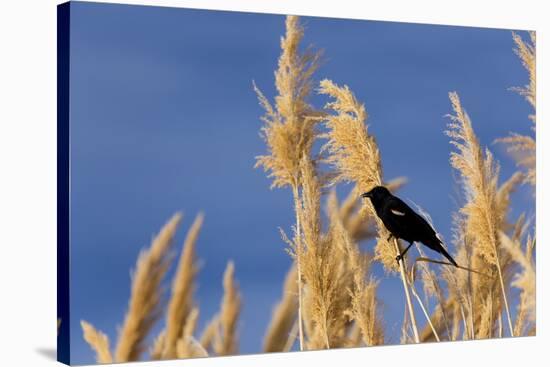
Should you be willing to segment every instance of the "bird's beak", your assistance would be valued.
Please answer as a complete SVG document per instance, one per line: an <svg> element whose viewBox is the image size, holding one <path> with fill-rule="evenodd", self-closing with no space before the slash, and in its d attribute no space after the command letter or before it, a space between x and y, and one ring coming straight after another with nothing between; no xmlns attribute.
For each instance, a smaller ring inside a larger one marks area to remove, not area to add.
<svg viewBox="0 0 550 367"><path fill-rule="evenodd" d="M370 192L366 192L365 194L364 192L361 196L361 197L366 198L370 198L371 196Z"/></svg>

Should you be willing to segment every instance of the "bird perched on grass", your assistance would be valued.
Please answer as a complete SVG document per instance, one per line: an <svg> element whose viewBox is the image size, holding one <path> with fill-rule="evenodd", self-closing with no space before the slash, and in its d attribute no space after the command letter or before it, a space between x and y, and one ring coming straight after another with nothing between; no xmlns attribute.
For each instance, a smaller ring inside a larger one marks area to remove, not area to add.
<svg viewBox="0 0 550 367"><path fill-rule="evenodd" d="M388 189L382 186L376 186L370 191L361 195L364 198L370 199L378 216L391 234L389 238L394 237L409 242L408 247L400 254L396 258L397 261L401 260L414 242L420 242L431 249L441 254L449 260L454 266L459 267L455 261L448 253L442 245L441 240L437 237L436 233L429 223L421 216L412 210L407 204L397 197L391 194Z"/></svg>

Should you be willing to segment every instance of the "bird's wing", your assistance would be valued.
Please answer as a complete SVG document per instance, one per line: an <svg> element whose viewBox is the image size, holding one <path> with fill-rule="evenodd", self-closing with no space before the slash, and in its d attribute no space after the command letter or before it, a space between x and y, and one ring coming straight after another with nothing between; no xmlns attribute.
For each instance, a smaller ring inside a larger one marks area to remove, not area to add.
<svg viewBox="0 0 550 367"><path fill-rule="evenodd" d="M456 262L449 254L443 245L441 240L437 236L436 232L427 220L412 210L407 204L397 197L394 197L387 201L386 211L391 217L390 221L393 228L399 230L403 235L402 239L418 241L421 242L428 247L433 250L440 253L448 259L453 265L458 266Z"/></svg>
<svg viewBox="0 0 550 367"><path fill-rule="evenodd" d="M403 201L397 197L393 196L388 202L387 207L392 215L397 219L401 219L400 222L405 223L407 227L410 227L416 231L419 231L430 235L436 233L432 227L423 217L418 214Z"/></svg>

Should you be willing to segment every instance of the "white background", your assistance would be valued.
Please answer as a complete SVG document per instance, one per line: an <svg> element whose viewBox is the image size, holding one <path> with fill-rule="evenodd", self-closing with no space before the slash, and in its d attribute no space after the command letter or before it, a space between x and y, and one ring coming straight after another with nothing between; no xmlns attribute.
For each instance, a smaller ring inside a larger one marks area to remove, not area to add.
<svg viewBox="0 0 550 367"><path fill-rule="evenodd" d="M0 366L38 366L55 364L56 330L56 6L59 1L41 0L30 1L13 0L1 2L0 17L0 287ZM290 0L191 0L185 1L121 1L117 2L275 13L460 25L465 25L537 30L537 100L537 170L538 174L537 197L538 238L537 249L537 337L487 341L428 344L416 346L393 346L329 351L262 355L182 361L143 363L139 366L252 366L329 365L366 366L406 364L410 366L529 366L548 365L550 346L548 319L543 311L548 309L547 267L549 266L547 246L548 230L545 226L548 216L548 196L545 189L549 174L543 168L548 151L543 144L549 141L545 118L545 98L549 83L544 65L548 65L549 33L548 11L544 7L545 1L524 0L508 1L435 0L367 1L339 0L325 3Z"/></svg>

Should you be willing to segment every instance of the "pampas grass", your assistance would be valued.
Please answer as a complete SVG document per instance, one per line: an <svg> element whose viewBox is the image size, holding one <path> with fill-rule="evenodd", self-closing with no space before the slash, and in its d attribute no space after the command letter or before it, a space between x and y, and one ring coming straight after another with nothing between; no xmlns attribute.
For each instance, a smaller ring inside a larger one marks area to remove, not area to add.
<svg viewBox="0 0 550 367"><path fill-rule="evenodd" d="M144 342L153 325L161 315L160 303L161 299L161 291L160 284L170 264L171 257L169 255L175 233L182 217L178 212L167 223L153 240L149 249L142 251L139 256L135 272L133 276L132 289L128 310L119 337L115 353L116 362L137 361L145 349Z"/></svg>
<svg viewBox="0 0 550 367"><path fill-rule="evenodd" d="M150 350L150 355L152 360L158 360L162 359L162 355L164 348L165 342L166 332L167 331L163 330L156 336L153 342L152 348Z"/></svg>
<svg viewBox="0 0 550 367"><path fill-rule="evenodd" d="M330 96L333 100L327 104L326 108L333 110L335 114L324 117L329 132L322 136L328 139L323 148L329 153L326 161L334 167L335 171L331 184L335 184L342 181L347 182L354 182L361 192L367 192L375 186L383 185L381 158L375 138L369 134L366 124L367 114L365 107L358 102L347 86L339 87L331 81L325 79L320 84L320 93ZM376 247L376 258L381 261L387 270L395 271L398 266L401 277L415 341L419 342L418 332L406 277L406 269L404 261L400 261L396 266L395 258L401 251L398 241L394 239L394 247L388 241L389 233L376 214L371 203L367 203L366 207L370 216L376 219L378 231L378 243Z"/></svg>
<svg viewBox="0 0 550 367"><path fill-rule="evenodd" d="M274 309L272 315L264 340L263 347L263 352L279 352L284 351L289 343L289 339L293 339L292 331L293 327L296 323L297 311L298 311L296 274L297 270L294 264L289 270L285 278L282 297L280 301Z"/></svg>
<svg viewBox="0 0 550 367"><path fill-rule="evenodd" d="M287 16L275 78L276 95L272 102L254 85L260 104L265 110L261 134L266 144L267 153L256 158L256 167L262 167L271 181L271 188L288 188L292 192L294 224L288 231L279 229L293 262L285 277L281 299L273 308L262 310L271 317L264 335L263 348L265 352L290 351L298 339L298 350L382 345L399 339L404 343L530 335L535 334L535 248L534 227L526 214L510 219L514 191L523 183L535 184L535 138L514 135L498 140L507 144L510 151L521 152L520 170L501 182L499 165L493 154L480 143L457 93L449 93L452 113L446 134L451 138L450 164L459 175L462 197L460 210L448 214L453 223L452 254L460 266L456 268L426 256L420 246L416 246L419 257L412 261L414 249L408 254L409 262L394 260L401 250L398 239L392 240L368 200L362 200L359 195L378 185L384 185L392 191L398 190L406 181L400 178L385 183L379 146L369 127L370 121L366 108L346 85L340 86L326 78L320 82L318 93L329 101L323 110L310 104L309 99L321 53L300 47L305 32L297 16ZM99 363L123 362L144 359L147 350L151 359L188 358L237 354L243 298L235 276L235 264L229 260L223 276L223 292L219 309L202 330L198 330L200 310L195 294L200 267L197 253L204 216L199 214L188 230L176 267L167 303L163 298L163 280L173 260L173 240L183 216L177 212L139 255L132 278L128 308L113 352L107 335L85 321L81 321L84 339L89 344ZM384 323L386 308L379 291L387 286L386 279L374 277L373 267L379 266L389 275L399 274L405 295L403 303L391 306L404 311L401 327L395 334ZM514 34L515 50L529 74L529 85L516 89L535 109L535 36L531 33L531 44ZM352 184L351 189L340 203L337 193L344 184ZM424 316L417 322L413 306L413 296ZM152 328L162 319L157 337L149 338ZM430 222L429 216L418 208L421 214ZM514 315L510 310L510 305L517 307Z"/></svg>
<svg viewBox="0 0 550 367"><path fill-rule="evenodd" d="M202 347L195 339L193 335L194 335L198 319L199 313L199 309L195 307L190 311L186 321L185 325L182 329L180 334L176 342L176 354L177 358L188 358L198 356L208 356L207 352Z"/></svg>
<svg viewBox="0 0 550 367"><path fill-rule="evenodd" d="M518 56L529 75L529 82L526 86L513 88L519 93L524 96L534 109L536 109L536 33L531 31L529 34L530 40L526 42L516 33L512 33L513 39L516 46L514 51ZM532 122L535 122L534 117Z"/></svg>
<svg viewBox="0 0 550 367"><path fill-rule="evenodd" d="M187 234L172 284L172 293L167 309L166 326L154 340L150 350L150 359L162 359L200 357L209 356L207 350L212 346L218 355L235 354L238 349L236 330L241 306L241 297L234 278L234 264L230 262L224 275L224 296L220 312L206 328L200 342L194 336L200 310L194 305L193 294L198 267L195 251L197 240L203 221L203 215L199 213ZM165 225L153 240L149 248L140 252L132 282L132 292L129 304L129 309L120 332L114 360L111 356L108 338L86 321L81 322L84 338L96 353L98 362L105 363L135 361L140 359L145 349L144 342L154 324L162 317L162 304L161 300L162 290L160 283L168 269L172 259L171 252L173 239L183 215L176 213Z"/></svg>
<svg viewBox="0 0 550 367"><path fill-rule="evenodd" d="M175 358L178 340L182 331L187 327L187 323L191 322L190 317L190 313L193 306L193 301L192 297L194 288L195 279L198 269L195 257L195 246L203 221L203 215L199 214L192 225L188 233L184 243L183 250L175 277L172 286L172 295L168 307L166 326L166 335L164 341L163 354L163 358ZM194 309L198 313L198 310Z"/></svg>
<svg viewBox="0 0 550 367"><path fill-rule="evenodd" d="M351 232L347 229L341 217L342 209L346 203L339 207L335 189L330 194L327 203L327 210L330 223L330 232L331 244L338 252L339 271L337 288L347 290L347 294L339 293L338 315L343 311L350 321L355 323L355 337L352 330L347 331L347 339L345 345L357 345L361 339L365 345L378 345L384 343L384 334L380 312L380 303L377 296L378 281L371 276L367 281L370 269L371 257L360 252ZM352 325L346 324L345 320L340 319L340 327L350 329Z"/></svg>
<svg viewBox="0 0 550 367"><path fill-rule="evenodd" d="M335 114L327 116L325 121L329 132L321 136L328 139L323 148L328 154L326 162L332 166L335 172L330 184L334 185L340 182L355 182L358 192L367 192L375 186L383 185L380 153L375 138L368 133L368 128L365 123L368 116L364 105L360 104L347 86L339 87L331 81L325 79L320 84L319 93L330 96L334 99L326 105L327 109L333 110ZM396 254L391 245L387 240L389 233L378 218L371 204L365 201L364 207L371 218L376 218L378 233L378 243L376 249L376 258L381 261L386 269L390 271L398 270L395 258Z"/></svg>
<svg viewBox="0 0 550 367"><path fill-rule="evenodd" d="M96 354L96 361L101 364L112 363L113 359L110 350L108 337L103 333L95 329L92 325L85 321L81 321L81 326L83 330L83 336L86 341L92 348Z"/></svg>
<svg viewBox="0 0 550 367"><path fill-rule="evenodd" d="M497 202L499 165L494 161L492 153L487 149L483 151L476 137L469 117L462 107L458 94L450 92L449 96L455 114L448 116L452 119L446 134L452 139L451 144L458 150L451 153L451 164L461 175L466 202L465 206L460 210L465 224L466 240L473 242L473 255L483 260L474 264L474 268L480 268L495 267L500 287L500 294L506 314L510 335L513 335L511 316L507 299L502 266L500 243L498 232L504 220L504 213L500 210ZM497 308L492 299L482 304L482 315L486 315L491 309L491 317L493 313L493 309ZM483 320L479 334L489 337L484 328L488 317ZM487 284L479 284L482 293L492 292L493 288L487 288Z"/></svg>
<svg viewBox="0 0 550 367"><path fill-rule="evenodd" d="M508 137L497 139L496 141L507 145L507 149L515 158L518 165L526 170L524 181L530 184L534 187L536 183L536 142L534 136L522 135L515 133L511 133ZM526 99L535 111L536 109L536 37L535 32L530 32L530 42L526 42L517 34L513 32L513 39L516 45L514 51L520 59L529 76L529 82L526 86L511 88ZM536 113L528 116L533 123L532 130L535 133Z"/></svg>
<svg viewBox="0 0 550 367"><path fill-rule="evenodd" d="M200 339L200 343L207 351L211 349L213 344L214 339L217 337L219 320L218 319L218 315L215 315L209 322L202 332Z"/></svg>
<svg viewBox="0 0 550 367"><path fill-rule="evenodd" d="M278 94L275 98L275 108L255 85L254 88L258 96L260 104L266 112L262 119L265 124L261 131L268 148L269 154L257 157L256 167L263 167L273 180L272 187L299 187L301 183L300 174L300 161L303 156L309 156L315 134L314 129L317 120L310 118L318 113L308 104L307 99L311 90L311 78L318 66L320 54L309 49L300 54L300 43L303 37L304 31L299 22L299 18L295 16L286 16L286 35L281 40L281 54L275 74L275 84Z"/></svg>
<svg viewBox="0 0 550 367"><path fill-rule="evenodd" d="M238 350L237 321L240 313L241 303L241 296L234 278L234 266L233 262L228 262L223 278L224 296L222 301L218 318L218 324L219 330L217 331L213 346L215 351L219 355L229 355L236 354Z"/></svg>
<svg viewBox="0 0 550 367"><path fill-rule="evenodd" d="M311 336L309 345L310 349L317 349L322 346L317 342L322 339L325 348L330 348L329 334L329 316L334 283L332 283L333 277L328 275L333 266L334 257L329 257L328 253L331 249L323 240L321 234L321 220L320 199L321 195L320 184L310 160L304 156L301 162L301 173L303 181L302 199L298 210L300 221L302 225L302 236L293 246L294 254L301 259L301 269L307 289L306 297L309 298L307 302L307 314L311 321L314 329L310 332Z"/></svg>
<svg viewBox="0 0 550 367"><path fill-rule="evenodd" d="M320 56L320 52L313 52L309 49L301 54L299 48L304 32L297 16L286 16L286 35L281 40L281 54L275 76L275 84L278 94L275 98L275 108L254 84L260 104L266 112L262 119L265 124L262 128L262 135L266 143L269 154L257 157L256 167L262 167L268 173L268 177L273 178L272 188L291 187L294 201L296 221L295 231L296 235L295 241L299 241L301 234L301 226L298 209L300 202L300 191L302 183L300 164L303 158L310 159L312 145L315 138L315 127L319 113L313 109L307 101L311 88L311 79L318 66ZM300 349L304 349L304 342L302 316L302 274L300 252L296 253L298 292L298 318Z"/></svg>
<svg viewBox="0 0 550 367"><path fill-rule="evenodd" d="M500 232L501 239L503 247L521 267L521 272L515 274L513 281L511 285L517 288L521 291L520 296L520 301L517 308L517 312L516 321L514 325L514 335L525 335L529 327L534 328L536 306L535 302L536 296L536 270L534 260L534 255L535 241L531 236L527 236L523 250L520 242L509 237L505 233Z"/></svg>

